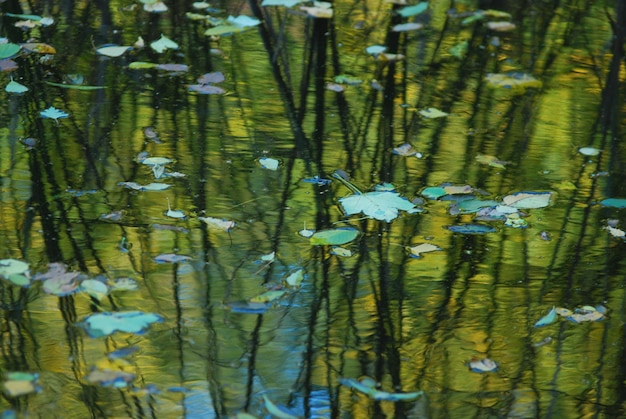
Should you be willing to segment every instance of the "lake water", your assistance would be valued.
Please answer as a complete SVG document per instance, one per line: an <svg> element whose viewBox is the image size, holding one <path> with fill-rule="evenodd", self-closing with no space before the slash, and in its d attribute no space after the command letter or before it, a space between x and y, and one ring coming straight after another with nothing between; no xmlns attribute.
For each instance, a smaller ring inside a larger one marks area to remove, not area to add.
<svg viewBox="0 0 626 419"><path fill-rule="evenodd" d="M328 8L310 3L261 7L261 1L169 2L161 13L159 3L108 1L28 2L2 1L3 83L19 82L28 92L14 85L1 92L5 105L0 112L0 198L2 370L32 374L4 376L3 417L186 418L306 417L315 418L612 418L625 416L624 319L626 193L623 130L621 34L613 34L608 17L623 19L611 2L538 2L500 5L496 2L434 2L410 8L381 1L336 1ZM350 227L359 235L348 243L316 245L313 232ZM26 24L27 14L54 18ZM345 207L351 195L357 215ZM100 49L108 44L130 48Z"/></svg>

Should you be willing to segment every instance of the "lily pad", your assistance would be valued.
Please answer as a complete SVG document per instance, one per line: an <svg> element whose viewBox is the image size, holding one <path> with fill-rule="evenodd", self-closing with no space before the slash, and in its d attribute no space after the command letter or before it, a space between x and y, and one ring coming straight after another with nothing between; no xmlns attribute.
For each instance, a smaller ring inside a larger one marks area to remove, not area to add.
<svg viewBox="0 0 626 419"><path fill-rule="evenodd" d="M358 237L360 233L358 229L347 227L342 228L321 230L313 234L310 238L310 243L313 245L340 245L345 244L354 240Z"/></svg>
<svg viewBox="0 0 626 419"><path fill-rule="evenodd" d="M98 313L87 317L82 324L88 334L92 337L100 337L110 335L117 331L142 335L152 323L162 322L163 318L160 315L152 313L146 313L139 311L123 311L121 312L108 312Z"/></svg>

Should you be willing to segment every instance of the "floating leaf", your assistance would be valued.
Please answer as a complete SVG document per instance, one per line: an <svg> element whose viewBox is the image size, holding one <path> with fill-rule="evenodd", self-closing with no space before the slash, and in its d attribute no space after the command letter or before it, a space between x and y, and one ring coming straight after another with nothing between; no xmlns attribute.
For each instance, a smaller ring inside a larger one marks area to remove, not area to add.
<svg viewBox="0 0 626 419"><path fill-rule="evenodd" d="M178 44L162 34L159 40L153 41L150 45L152 49L158 53L162 53L168 49L178 49L179 45Z"/></svg>
<svg viewBox="0 0 626 419"><path fill-rule="evenodd" d="M613 227L609 225L602 228L606 229L613 237L624 239L625 237L626 239L626 232L618 228Z"/></svg>
<svg viewBox="0 0 626 419"><path fill-rule="evenodd" d="M155 262L160 263L177 263L184 262L192 259L191 258L191 257L183 255L173 254L163 254L159 255L154 258Z"/></svg>
<svg viewBox="0 0 626 419"><path fill-rule="evenodd" d="M24 50L35 53L44 54L56 54L56 49L49 44L41 43L25 43L20 45Z"/></svg>
<svg viewBox="0 0 626 419"><path fill-rule="evenodd" d="M467 364L471 371L479 373L492 372L497 371L498 367L498 364L492 360L488 358L477 360L473 360Z"/></svg>
<svg viewBox="0 0 626 419"><path fill-rule="evenodd" d="M82 280L86 278L78 272L67 272L44 280L42 288L44 292L61 297L70 295L76 293Z"/></svg>
<svg viewBox="0 0 626 419"><path fill-rule="evenodd" d="M5 91L9 93L21 94L29 90L28 87L25 86L13 80L11 80L5 87Z"/></svg>
<svg viewBox="0 0 626 419"><path fill-rule="evenodd" d="M143 69L151 69L156 68L160 65L155 63L136 61L138 62L133 62L128 65L129 70L130 69L136 70Z"/></svg>
<svg viewBox="0 0 626 419"><path fill-rule="evenodd" d="M288 275L284 280L289 286L294 287L300 287L301 284L304 279L304 269L300 268Z"/></svg>
<svg viewBox="0 0 626 419"><path fill-rule="evenodd" d="M420 115L426 118L433 119L448 116L449 114L438 109L432 107L418 111Z"/></svg>
<svg viewBox="0 0 626 419"><path fill-rule="evenodd" d="M465 214L474 213L478 211L483 208L488 207L496 206L500 203L498 201L490 200L483 200L475 198L476 199L468 199L458 202L453 208L457 208L458 213Z"/></svg>
<svg viewBox="0 0 626 419"><path fill-rule="evenodd" d="M437 199L446 195L448 195L448 192L442 187L427 187L420 192L422 196L423 196L429 199Z"/></svg>
<svg viewBox="0 0 626 419"><path fill-rule="evenodd" d="M387 47L385 46L377 45L373 45L366 48L366 52L371 55L377 56L378 55L385 52L387 49Z"/></svg>
<svg viewBox="0 0 626 419"><path fill-rule="evenodd" d="M335 83L351 85L358 85L364 82L363 81L363 80L353 76L344 74L341 74L334 77L334 81Z"/></svg>
<svg viewBox="0 0 626 419"><path fill-rule="evenodd" d="M152 313L146 313L139 311L122 311L120 312L106 312L94 314L86 318L82 325L90 337L98 337L107 336L117 331L142 335L152 323L164 321L160 315Z"/></svg>
<svg viewBox="0 0 626 419"><path fill-rule="evenodd" d="M425 26L424 25L419 23L409 22L410 23L398 24L392 27L392 31L395 32L404 32L417 30L421 29Z"/></svg>
<svg viewBox="0 0 626 419"><path fill-rule="evenodd" d="M97 48L96 51L98 54L113 58L121 56L132 48L132 46L107 45L102 47Z"/></svg>
<svg viewBox="0 0 626 419"><path fill-rule="evenodd" d="M277 170L279 166L280 161L272 158L265 157L259 158L259 162L261 166L262 167L269 170Z"/></svg>
<svg viewBox="0 0 626 419"><path fill-rule="evenodd" d="M244 15L234 17L230 16L226 19L229 23L240 28L245 28L257 26L261 23L258 19Z"/></svg>
<svg viewBox="0 0 626 419"><path fill-rule="evenodd" d="M109 287L103 282L96 279L86 279L80 283L80 291L86 293L92 297L96 298L97 300L101 300L108 295L109 291Z"/></svg>
<svg viewBox="0 0 626 419"><path fill-rule="evenodd" d="M246 29L244 28L233 25L220 25L215 27L210 28L205 31L205 35L210 36L218 36L240 32L244 31Z"/></svg>
<svg viewBox="0 0 626 419"><path fill-rule="evenodd" d="M219 72L210 72L212 73L207 73L201 76L197 79L199 84L211 84L220 83L224 81L225 77L223 73Z"/></svg>
<svg viewBox="0 0 626 419"><path fill-rule="evenodd" d="M142 185L135 182L121 182L118 184L127 188L140 191L161 191L169 188L172 185L161 183L151 183L146 185Z"/></svg>
<svg viewBox="0 0 626 419"><path fill-rule="evenodd" d="M519 192L505 196L502 200L503 204L520 209L529 209L546 207L550 204L553 193L551 192Z"/></svg>
<svg viewBox="0 0 626 419"><path fill-rule="evenodd" d="M0 45L0 59L5 59L14 57L20 51L21 47L20 45L12 43L3 43L1 44Z"/></svg>
<svg viewBox="0 0 626 419"><path fill-rule="evenodd" d="M421 2L415 5L407 6L398 10L397 13L404 17L409 17L414 16L420 14L424 12L428 9L428 2Z"/></svg>
<svg viewBox="0 0 626 419"><path fill-rule="evenodd" d="M338 199L347 215L357 214L362 212L366 215L375 219L390 222L398 216L398 211L403 210L409 213L413 213L418 212L415 205L405 198L401 197L399 193L391 192L367 192L369 193L357 194Z"/></svg>
<svg viewBox="0 0 626 419"><path fill-rule="evenodd" d="M29 268L29 264L26 262L14 259L2 259L0 262L0 276L6 278L12 275L21 274L28 274Z"/></svg>
<svg viewBox="0 0 626 419"><path fill-rule="evenodd" d="M11 397L18 397L40 391L40 387L38 385L39 374L24 372L9 372L5 374L5 380L2 384L4 392Z"/></svg>
<svg viewBox="0 0 626 419"><path fill-rule="evenodd" d="M167 11L168 9L167 5L163 2L159 0L140 0L144 5L143 7L144 11L154 13L162 13Z"/></svg>
<svg viewBox="0 0 626 419"><path fill-rule="evenodd" d="M399 146L392 149L392 153L397 155L409 157L410 156L414 156L418 158L422 158L422 154L415 150L412 145L406 143L404 144Z"/></svg>
<svg viewBox="0 0 626 419"><path fill-rule="evenodd" d="M462 224L460 225L448 226L447 228L451 231L456 233L465 234L483 234L495 232L496 228L489 226L481 224Z"/></svg>
<svg viewBox="0 0 626 419"><path fill-rule="evenodd" d="M578 149L578 151L579 153L584 155L587 156L596 156L600 154L601 150L593 147L582 147Z"/></svg>
<svg viewBox="0 0 626 419"><path fill-rule="evenodd" d="M408 401L413 400L419 397L424 393L422 391L403 393L394 393L378 390L377 390L375 381L367 377L360 380L360 381L350 378L340 378L339 383L344 386L351 388L365 394L374 400L385 401Z"/></svg>
<svg viewBox="0 0 626 419"><path fill-rule="evenodd" d="M407 246L407 248L410 252L413 257L420 258L422 253L428 253L430 252L442 250L441 248L435 245L428 243L423 243L418 245L412 246Z"/></svg>
<svg viewBox="0 0 626 419"><path fill-rule="evenodd" d="M286 292L286 290L270 290L249 299L250 303L269 303L274 301L278 299L283 296Z"/></svg>
<svg viewBox="0 0 626 419"><path fill-rule="evenodd" d="M486 27L490 30L492 30L498 32L507 32L512 31L516 29L516 25L514 23L506 21L491 21L486 23Z"/></svg>
<svg viewBox="0 0 626 419"><path fill-rule="evenodd" d="M36 21L40 21L42 18L41 16L32 14L22 14L8 13L9 12L3 14L10 17L21 19L24 19Z"/></svg>
<svg viewBox="0 0 626 419"><path fill-rule="evenodd" d="M221 94L226 93L224 89L218 86L209 85L203 84L195 84L193 85L189 85L188 88L191 91L201 94Z"/></svg>
<svg viewBox="0 0 626 419"><path fill-rule="evenodd" d="M40 111L40 115L42 118L46 118L53 119L58 122L59 117L60 118L65 118L69 117L69 114L65 112L55 108L51 106L43 111Z"/></svg>
<svg viewBox="0 0 626 419"><path fill-rule="evenodd" d="M607 207L620 208L626 208L626 199L624 198L608 198L601 201L600 200L600 205Z"/></svg>
<svg viewBox="0 0 626 419"><path fill-rule="evenodd" d="M172 210L170 204L169 198L166 197L168 208L168 209L165 214L166 216L177 219L184 219L187 217L186 216L183 211L177 210Z"/></svg>
<svg viewBox="0 0 626 419"><path fill-rule="evenodd" d="M225 231L229 231L237 225L234 221L222 219L211 217L198 217L198 220L202 221L207 224L209 228L221 230Z"/></svg>
<svg viewBox="0 0 626 419"><path fill-rule="evenodd" d="M183 73L189 71L189 66L182 64L160 64L155 67L159 70L171 72L172 73Z"/></svg>
<svg viewBox="0 0 626 419"><path fill-rule="evenodd" d="M336 255L342 257L350 257L352 256L352 252L348 249L342 248L344 247L333 246L330 250L329 252L334 255Z"/></svg>
<svg viewBox="0 0 626 419"><path fill-rule="evenodd" d="M606 309L602 306L592 307L594 306L584 306L576 309L572 312L565 309L558 313L563 316L568 320L575 323L590 322L594 322L604 320L606 316Z"/></svg>
<svg viewBox="0 0 626 419"><path fill-rule="evenodd" d="M327 2L313 2L317 6L310 7L304 6L300 6L300 10L305 11L309 17L320 18L332 18L333 14L333 9L331 8L332 4Z"/></svg>
<svg viewBox="0 0 626 419"><path fill-rule="evenodd" d="M341 84L333 83L330 82L326 84L326 89L330 91L332 91L338 93L344 92L346 88L342 85Z"/></svg>
<svg viewBox="0 0 626 419"><path fill-rule="evenodd" d="M553 307L550 311L539 320L535 323L533 327L542 327L551 324L556 320L557 316L556 307Z"/></svg>
<svg viewBox="0 0 626 419"><path fill-rule="evenodd" d="M137 290L138 286L137 282L131 278L125 277L115 278L110 285L111 291L122 291Z"/></svg>
<svg viewBox="0 0 626 419"><path fill-rule="evenodd" d="M342 228L321 230L314 233L310 238L310 243L313 245L341 245L352 241L358 237L360 233L358 229L347 227Z"/></svg>

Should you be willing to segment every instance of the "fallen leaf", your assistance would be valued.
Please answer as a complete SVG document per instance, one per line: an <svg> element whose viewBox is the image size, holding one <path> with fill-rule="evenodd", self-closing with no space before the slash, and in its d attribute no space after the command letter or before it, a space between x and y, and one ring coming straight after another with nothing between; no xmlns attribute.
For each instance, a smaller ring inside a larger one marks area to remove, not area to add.
<svg viewBox="0 0 626 419"><path fill-rule="evenodd" d="M435 245L428 243L423 243L418 245L412 246L407 246L407 248L413 257L420 258L422 253L427 253L442 250L441 248Z"/></svg>

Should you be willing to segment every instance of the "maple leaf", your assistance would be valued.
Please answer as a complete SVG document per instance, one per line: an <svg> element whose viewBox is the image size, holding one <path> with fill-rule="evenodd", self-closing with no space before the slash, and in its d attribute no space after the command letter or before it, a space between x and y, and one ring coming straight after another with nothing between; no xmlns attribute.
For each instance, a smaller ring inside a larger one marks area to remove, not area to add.
<svg viewBox="0 0 626 419"><path fill-rule="evenodd" d="M46 118L53 119L58 123L58 119L61 118L65 118L69 117L69 114L52 106L51 106L43 111L40 111L40 115L42 118Z"/></svg>

